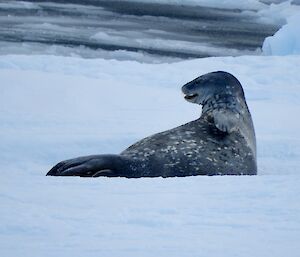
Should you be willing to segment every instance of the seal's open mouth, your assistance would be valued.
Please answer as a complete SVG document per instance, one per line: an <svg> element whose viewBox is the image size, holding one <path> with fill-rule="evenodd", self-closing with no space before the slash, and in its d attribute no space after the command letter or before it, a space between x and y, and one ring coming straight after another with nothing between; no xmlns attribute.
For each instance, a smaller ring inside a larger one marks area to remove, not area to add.
<svg viewBox="0 0 300 257"><path fill-rule="evenodd" d="M186 95L183 97L187 100L192 100L198 96L198 94L188 94L190 95Z"/></svg>

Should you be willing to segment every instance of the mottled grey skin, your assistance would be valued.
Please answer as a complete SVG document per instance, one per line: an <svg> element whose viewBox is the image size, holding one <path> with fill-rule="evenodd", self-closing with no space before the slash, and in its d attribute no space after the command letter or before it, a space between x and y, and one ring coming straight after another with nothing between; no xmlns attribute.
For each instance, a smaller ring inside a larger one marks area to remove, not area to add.
<svg viewBox="0 0 300 257"><path fill-rule="evenodd" d="M256 175L257 171L255 134L251 116L246 103L242 86L234 76L226 72L219 71L203 75L181 87L187 101L198 104L203 105L201 118L173 129L150 136L139 141L125 150L119 155L96 155L77 158L61 162L52 168L47 175L60 176L91 176L95 177L102 176L114 177L118 176L131 178L146 177L166 177L202 175Z"/></svg>

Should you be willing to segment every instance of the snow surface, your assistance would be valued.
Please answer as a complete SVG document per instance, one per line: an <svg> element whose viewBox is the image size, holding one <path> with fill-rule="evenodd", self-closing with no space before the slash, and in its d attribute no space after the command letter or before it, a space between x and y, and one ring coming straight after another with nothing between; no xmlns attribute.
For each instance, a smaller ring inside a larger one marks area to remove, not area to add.
<svg viewBox="0 0 300 257"><path fill-rule="evenodd" d="M273 3L271 4L266 8L261 9L257 11L257 15L260 17L259 19L268 23L273 22L274 24L274 22L281 26L286 24L290 18L294 16L299 15L300 11L300 3L297 4L292 1L286 1L277 4Z"/></svg>
<svg viewBox="0 0 300 257"><path fill-rule="evenodd" d="M297 54L300 55L300 25L299 27L300 21L300 12L299 15L292 16L292 17L288 19L288 23L281 28L274 36L268 37L265 40L263 46L263 53L267 55L293 55Z"/></svg>
<svg viewBox="0 0 300 257"><path fill-rule="evenodd" d="M26 56L8 55L0 57L0 153L1 175L0 182L0 256L10 257L85 256L158 256L225 257L229 256L298 257L300 250L300 139L299 134L300 56L222 57L201 59L170 64L143 64L138 62L49 56ZM232 73L242 82L253 118L257 136L259 176L194 177L165 179L83 178L45 177L46 172L58 161L77 156L98 153L117 153L137 140L151 134L174 127L199 117L201 108L184 101L180 89L183 84L202 74L217 70L224 70Z"/></svg>

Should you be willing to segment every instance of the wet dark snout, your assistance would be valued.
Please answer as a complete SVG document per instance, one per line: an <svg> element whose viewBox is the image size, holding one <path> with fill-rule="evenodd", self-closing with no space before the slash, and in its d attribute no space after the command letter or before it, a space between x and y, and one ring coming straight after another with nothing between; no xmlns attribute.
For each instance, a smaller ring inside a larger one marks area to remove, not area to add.
<svg viewBox="0 0 300 257"><path fill-rule="evenodd" d="M198 92L196 92L196 86L194 81L190 82L186 84L182 87L182 91L185 96L184 97L187 101L194 102L198 96Z"/></svg>
<svg viewBox="0 0 300 257"><path fill-rule="evenodd" d="M190 81L192 82L187 83L184 85L183 85L181 89L184 94L190 94L192 92L194 85L194 81Z"/></svg>

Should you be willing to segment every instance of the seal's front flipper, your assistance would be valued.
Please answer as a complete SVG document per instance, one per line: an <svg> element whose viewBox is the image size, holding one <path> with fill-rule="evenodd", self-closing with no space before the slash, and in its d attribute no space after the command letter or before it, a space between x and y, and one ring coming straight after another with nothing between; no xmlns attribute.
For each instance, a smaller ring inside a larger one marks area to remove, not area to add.
<svg viewBox="0 0 300 257"><path fill-rule="evenodd" d="M102 176L121 176L120 172L116 173L115 171L121 169L119 168L125 165L124 161L122 157L118 155L92 155L90 156L81 157L60 162L50 170L47 174L47 176L75 176L90 177L97 176L95 177Z"/></svg>
<svg viewBox="0 0 300 257"><path fill-rule="evenodd" d="M102 176L109 177L116 177L118 173L119 172L113 171L115 170L106 169L105 170L101 170L97 172L92 176L94 177L98 177Z"/></svg>
<svg viewBox="0 0 300 257"><path fill-rule="evenodd" d="M223 132L230 133L236 130L238 130L237 129L239 125L240 114L232 110L228 109L215 109L217 110L213 110L213 114L215 126L221 131Z"/></svg>

